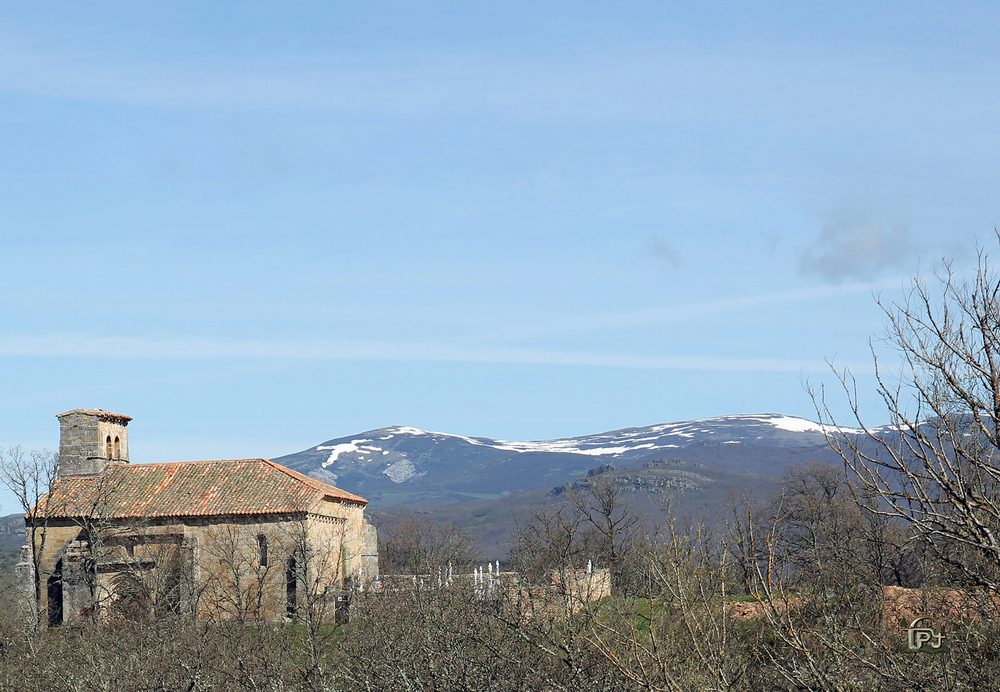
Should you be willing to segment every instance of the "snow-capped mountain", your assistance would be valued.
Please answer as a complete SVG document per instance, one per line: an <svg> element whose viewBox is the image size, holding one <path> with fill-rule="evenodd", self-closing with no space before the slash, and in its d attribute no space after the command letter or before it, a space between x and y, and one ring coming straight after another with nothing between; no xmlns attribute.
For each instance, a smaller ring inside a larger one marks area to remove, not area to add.
<svg viewBox="0 0 1000 692"><path fill-rule="evenodd" d="M276 459L280 463L368 498L373 506L427 504L492 498L570 482L595 466L610 463L623 468L656 458L679 459L761 473L777 473L806 456L828 456L823 428L811 420L775 414L729 416L624 429L592 435L542 441L508 441L421 430L403 426L387 427L324 442L307 450Z"/></svg>

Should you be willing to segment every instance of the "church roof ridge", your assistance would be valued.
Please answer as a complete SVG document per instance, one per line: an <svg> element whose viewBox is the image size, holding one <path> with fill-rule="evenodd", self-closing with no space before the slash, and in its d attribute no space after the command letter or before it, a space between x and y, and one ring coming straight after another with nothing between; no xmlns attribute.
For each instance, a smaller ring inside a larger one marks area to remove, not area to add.
<svg viewBox="0 0 1000 692"><path fill-rule="evenodd" d="M161 462L157 464L130 464L134 467L171 464L225 464L249 462L259 462L267 465L299 482L303 483L336 499L342 499L367 504L366 499L343 490L335 486L284 466L264 457L247 457L249 458L196 460L172 462Z"/></svg>
<svg viewBox="0 0 1000 692"><path fill-rule="evenodd" d="M310 511L317 502L325 498L365 505L368 500L263 458L189 461L141 464L114 464L101 474L86 476L71 476L59 479L39 504L40 514L49 518L91 517L108 519L301 513Z"/></svg>
<svg viewBox="0 0 1000 692"><path fill-rule="evenodd" d="M330 484L279 464L269 459L262 459L260 460L270 465L279 471L288 475L294 479L311 486L333 497L357 502L367 504L367 500L359 496L347 492ZM333 493L327 492L326 488L335 492Z"/></svg>

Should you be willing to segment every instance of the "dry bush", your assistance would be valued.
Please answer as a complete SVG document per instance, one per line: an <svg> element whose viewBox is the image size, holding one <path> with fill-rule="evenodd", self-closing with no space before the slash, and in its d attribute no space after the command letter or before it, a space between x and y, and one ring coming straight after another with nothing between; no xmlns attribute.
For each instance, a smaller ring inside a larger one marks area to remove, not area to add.
<svg viewBox="0 0 1000 692"><path fill-rule="evenodd" d="M357 614L342 642L340 666L333 676L343 690L489 690L517 692L531 690L627 690L631 687L615 672L607 659L581 636L586 620L540 619L527 617L514 588L497 594L495 599L479 598L469 584L457 581L451 587L437 588L416 587L386 592L367 592L351 606Z"/></svg>
<svg viewBox="0 0 1000 692"><path fill-rule="evenodd" d="M439 524L424 516L410 514L390 523L379 525L379 554L380 572L386 574L430 574L439 568L451 565L453 569L463 569L479 558L480 549L471 536L454 522L450 524Z"/></svg>

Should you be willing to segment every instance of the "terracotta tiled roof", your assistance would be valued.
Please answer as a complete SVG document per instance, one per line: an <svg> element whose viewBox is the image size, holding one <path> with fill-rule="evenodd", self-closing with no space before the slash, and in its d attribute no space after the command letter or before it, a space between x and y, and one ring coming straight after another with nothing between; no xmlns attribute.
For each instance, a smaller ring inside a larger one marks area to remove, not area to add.
<svg viewBox="0 0 1000 692"><path fill-rule="evenodd" d="M78 476L59 479L38 507L45 508L40 514L53 518L93 517L98 518L143 518L291 513L308 511L325 498L363 504L368 504L365 499L265 459L242 459L152 464L115 464L97 476Z"/></svg>

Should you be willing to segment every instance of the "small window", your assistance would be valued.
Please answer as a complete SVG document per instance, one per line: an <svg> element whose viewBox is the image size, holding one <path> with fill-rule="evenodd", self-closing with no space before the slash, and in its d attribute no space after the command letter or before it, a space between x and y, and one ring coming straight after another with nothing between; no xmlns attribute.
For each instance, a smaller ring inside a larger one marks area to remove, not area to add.
<svg viewBox="0 0 1000 692"><path fill-rule="evenodd" d="M106 440L106 457L109 459L113 459L113 450L112 441L109 435Z"/></svg>
<svg viewBox="0 0 1000 692"><path fill-rule="evenodd" d="M259 566L266 567L268 563L267 544L267 538L263 535L259 535L257 538L258 548Z"/></svg>
<svg viewBox="0 0 1000 692"><path fill-rule="evenodd" d="M114 459L122 459L121 450L120 438L116 436L114 440Z"/></svg>
<svg viewBox="0 0 1000 692"><path fill-rule="evenodd" d="M134 557L134 544L130 541L125 544L125 551L129 557Z"/></svg>

